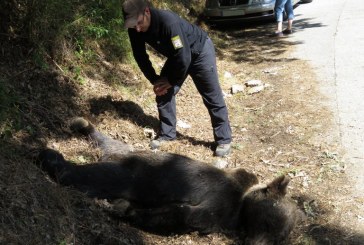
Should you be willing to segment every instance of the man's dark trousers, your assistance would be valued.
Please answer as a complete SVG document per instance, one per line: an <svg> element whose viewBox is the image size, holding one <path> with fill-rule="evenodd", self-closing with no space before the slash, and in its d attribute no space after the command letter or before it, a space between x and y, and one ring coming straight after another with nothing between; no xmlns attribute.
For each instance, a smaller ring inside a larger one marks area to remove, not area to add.
<svg viewBox="0 0 364 245"><path fill-rule="evenodd" d="M227 109L222 93L218 78L216 63L216 59L214 45L208 37L201 53L192 57L192 61L188 71L188 73L192 78L198 91L201 95L204 103L208 110L211 120L214 135L214 139L217 144L226 144L231 142L231 131ZM156 97L157 106L159 111L160 127L161 132L160 136L168 140L176 139L176 102L175 97L184 81L182 83L171 88L166 95Z"/></svg>

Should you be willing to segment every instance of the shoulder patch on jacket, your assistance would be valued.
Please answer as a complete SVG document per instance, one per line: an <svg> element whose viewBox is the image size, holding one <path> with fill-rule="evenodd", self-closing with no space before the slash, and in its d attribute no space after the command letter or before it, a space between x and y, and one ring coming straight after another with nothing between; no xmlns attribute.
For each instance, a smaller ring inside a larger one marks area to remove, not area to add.
<svg viewBox="0 0 364 245"><path fill-rule="evenodd" d="M183 44L179 35L175 36L171 38L172 42L173 45L175 50L182 48L183 48Z"/></svg>

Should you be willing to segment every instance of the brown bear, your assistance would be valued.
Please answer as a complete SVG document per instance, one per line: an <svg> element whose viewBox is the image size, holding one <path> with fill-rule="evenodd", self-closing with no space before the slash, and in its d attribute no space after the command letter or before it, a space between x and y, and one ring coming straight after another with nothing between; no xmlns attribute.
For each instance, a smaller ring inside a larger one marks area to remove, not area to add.
<svg viewBox="0 0 364 245"><path fill-rule="evenodd" d="M299 212L295 204L286 194L289 178L285 176L278 177L267 185L259 184L256 176L242 169L226 171L181 155L148 151L135 151L125 143L112 139L96 130L92 124L82 118L76 118L71 124L72 129L89 137L96 145L102 149L103 156L100 162L83 165L77 165L65 160L61 154L51 149L46 149L40 152L37 163L56 181L62 185L71 186L93 198L106 199L111 204L113 212L117 214L124 220L137 227L162 234L181 233L196 231L201 233L222 232L244 232L247 244L283 244L296 223Z"/></svg>

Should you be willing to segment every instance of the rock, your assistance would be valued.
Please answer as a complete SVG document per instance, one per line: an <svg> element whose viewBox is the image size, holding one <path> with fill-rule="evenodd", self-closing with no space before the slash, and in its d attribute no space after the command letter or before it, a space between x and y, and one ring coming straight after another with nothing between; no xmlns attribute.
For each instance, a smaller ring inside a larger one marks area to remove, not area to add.
<svg viewBox="0 0 364 245"><path fill-rule="evenodd" d="M264 86L263 82L260 80L252 80L248 81L244 84L248 87L252 87L261 86L265 87Z"/></svg>
<svg viewBox="0 0 364 245"><path fill-rule="evenodd" d="M263 85L259 85L261 86L250 87L247 92L249 94L253 94L258 93L264 90L265 86Z"/></svg>
<svg viewBox="0 0 364 245"><path fill-rule="evenodd" d="M144 129L144 134L147 138L154 139L156 135L156 134L153 129L147 128Z"/></svg>
<svg viewBox="0 0 364 245"><path fill-rule="evenodd" d="M226 160L222 159L219 159L213 163L214 166L220 169L226 168L228 166L228 162Z"/></svg>
<svg viewBox="0 0 364 245"><path fill-rule="evenodd" d="M114 68L113 64L112 64L109 62L105 60L103 60L102 63L109 69L113 69Z"/></svg>
<svg viewBox="0 0 364 245"><path fill-rule="evenodd" d="M192 126L187 123L181 120L178 120L177 122L177 126L181 128L187 129L192 128L190 127Z"/></svg>
<svg viewBox="0 0 364 245"><path fill-rule="evenodd" d="M273 68L269 69L263 70L263 72L271 75L277 75L278 73L277 68Z"/></svg>
<svg viewBox="0 0 364 245"><path fill-rule="evenodd" d="M224 76L224 78L231 78L234 76L229 72L225 71Z"/></svg>
<svg viewBox="0 0 364 245"><path fill-rule="evenodd" d="M231 89L231 93L234 94L238 93L239 92L244 92L245 88L244 85L238 84L236 84L232 86Z"/></svg>
<svg viewBox="0 0 364 245"><path fill-rule="evenodd" d="M223 92L223 97L225 98L232 97L232 94L227 93L223 91L222 94Z"/></svg>

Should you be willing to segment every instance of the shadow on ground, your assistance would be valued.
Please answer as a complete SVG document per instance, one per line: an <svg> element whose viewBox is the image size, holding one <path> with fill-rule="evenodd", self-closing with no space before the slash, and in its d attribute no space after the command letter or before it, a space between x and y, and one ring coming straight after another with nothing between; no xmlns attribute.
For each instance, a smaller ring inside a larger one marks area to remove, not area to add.
<svg viewBox="0 0 364 245"><path fill-rule="evenodd" d="M117 114L119 118L130 121L137 125L141 128L148 128L152 127L155 132L158 132L159 128L159 120L152 116L145 114L145 113L141 106L132 101L122 101L114 100L109 96L105 97L92 99L89 101L90 105L90 113L95 115L99 115L106 112L113 112ZM201 145L211 149L215 146L213 143L208 141L198 140L193 137L185 135L177 131L177 138L181 140L186 140L193 145Z"/></svg>
<svg viewBox="0 0 364 245"><path fill-rule="evenodd" d="M305 195L293 195L292 197L297 203L300 209L305 213L305 217L298 232L301 237L299 244L306 244L329 245L333 244L348 245L359 245L363 244L364 238L364 233L362 234L350 231L346 228L341 227L336 225L328 224L333 222L328 222L324 225L320 222L321 217L334 211L328 210L325 206L320 205L316 202L314 197Z"/></svg>
<svg viewBox="0 0 364 245"><path fill-rule="evenodd" d="M225 23L214 26L212 28L211 34L214 40L216 51L218 56L223 59L228 59L237 63L248 62L252 64L257 64L263 62L277 62L282 60L275 58L286 52L290 47L303 43L291 41L288 37L278 38L273 35L276 27L275 23L271 21L260 21L258 22L239 22ZM308 18L300 19L294 22L294 32L303 31L309 28L319 28L325 26L321 23L313 23L313 20ZM229 57L224 50L233 47L234 51ZM296 59L286 59L287 62L295 60Z"/></svg>
<svg viewBox="0 0 364 245"><path fill-rule="evenodd" d="M0 61L0 71L1 89L14 99L10 104L1 104L2 113L12 113L7 117L2 117L0 122L1 130L7 127L16 129L0 135L0 190L0 210L3 215L0 225L4 235L0 237L0 243L37 244L71 244L145 244L143 237L137 230L131 229L118 221L110 218L84 196L78 194L68 188L60 188L43 175L33 163L37 149L46 147L48 139L59 140L71 137L67 123L72 117L100 113L111 110L119 112L119 117L130 120L141 127L159 124L157 119L145 114L139 105L131 101L113 101L110 97L89 100L89 105L85 106L78 84L56 72L43 70L29 64L28 50L4 45ZM270 35L275 25L271 23L264 23L260 25L240 25L223 29L214 29L211 33L223 41L215 43L218 55L234 62L248 62L254 64L267 60L274 61L276 56L286 51L288 47L297 44L285 39L273 39ZM315 244L343 244L361 245L364 238L364 234L349 234L344 228L327 225L317 225L312 221L303 235ZM320 28L323 24L313 23L308 18L295 23L296 31L302 31L307 28ZM187 136L181 136L196 144L203 144L211 148L210 143L197 141ZM233 45L235 50L231 57L224 53L224 49ZM316 213L320 214L329 211L317 209ZM242 244L234 239L233 244ZM304 211L303 203L299 204Z"/></svg>
<svg viewBox="0 0 364 245"><path fill-rule="evenodd" d="M51 140L61 141L71 136L68 129L68 121L75 116L83 115L82 106L78 85L68 78L52 70L54 69L45 70L33 65L26 48L22 47L15 43L7 43L1 42L2 52L0 56L0 150L0 200L0 212L2 216L0 223L1 231L0 244L130 244L145 244L139 231L109 218L104 212L96 207L94 203L78 193L65 188L60 188L55 185L35 166L35 158L40 149L46 148Z"/></svg>

